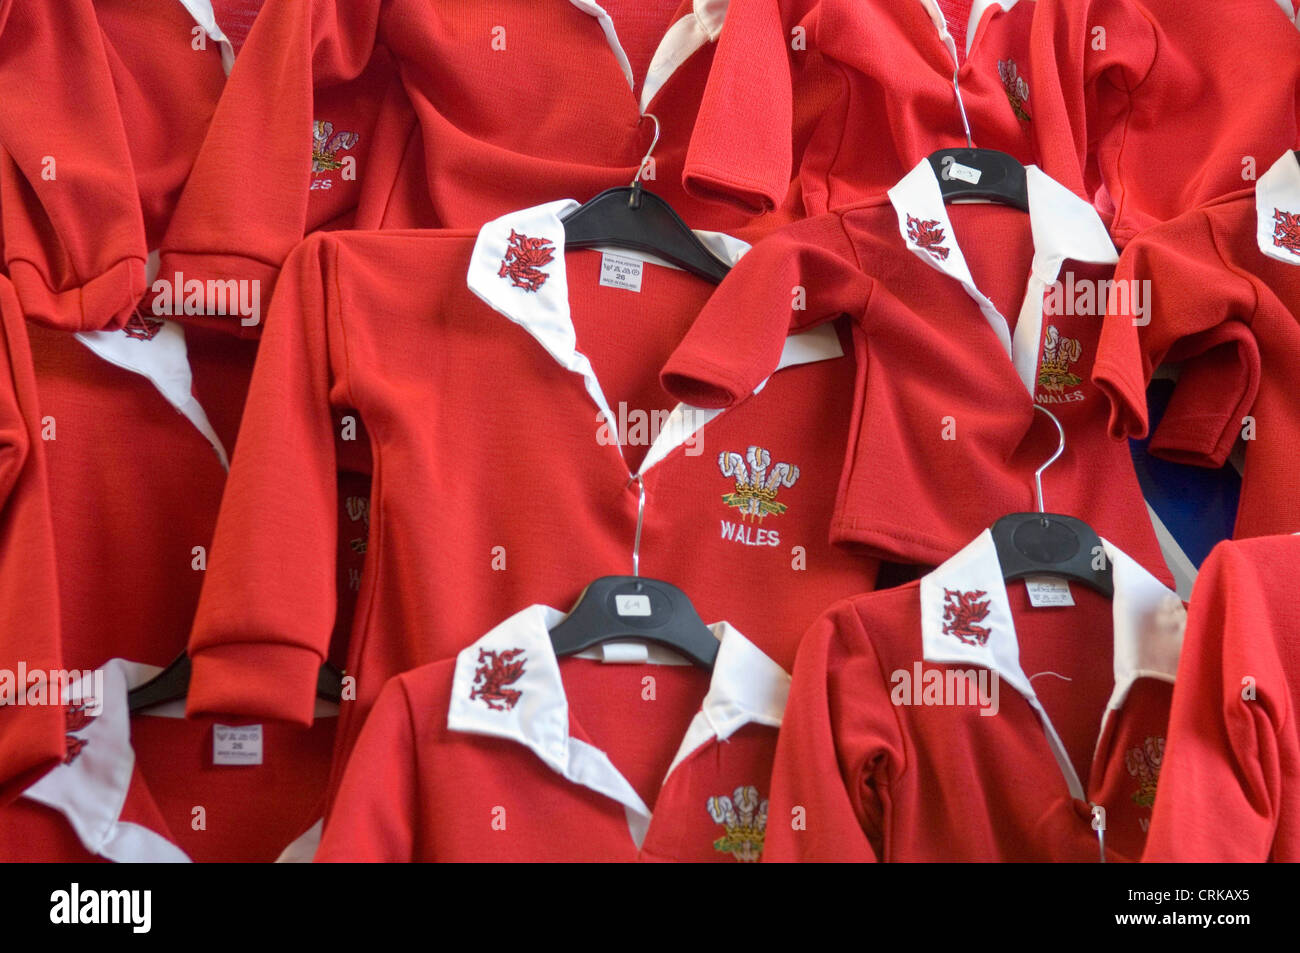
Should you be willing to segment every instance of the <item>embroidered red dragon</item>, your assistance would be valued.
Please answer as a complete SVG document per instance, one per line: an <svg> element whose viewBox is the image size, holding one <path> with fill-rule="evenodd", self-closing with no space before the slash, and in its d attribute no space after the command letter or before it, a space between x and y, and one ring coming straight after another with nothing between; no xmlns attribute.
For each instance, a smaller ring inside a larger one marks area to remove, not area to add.
<svg viewBox="0 0 1300 953"><path fill-rule="evenodd" d="M123 333L132 339L143 340L151 340L161 331L164 321L146 317L137 309L122 328Z"/></svg>
<svg viewBox="0 0 1300 953"><path fill-rule="evenodd" d="M984 590L970 591L944 589L945 600L943 618L943 632L957 638L964 643L972 645L985 645L992 630L977 624L985 619L991 611L990 603Z"/></svg>
<svg viewBox="0 0 1300 953"><path fill-rule="evenodd" d="M498 277L508 277L514 286L530 292L537 292L549 276L540 269L554 259L554 244L547 238L534 238L522 235L511 229L508 243L509 247L498 272Z"/></svg>
<svg viewBox="0 0 1300 953"><path fill-rule="evenodd" d="M84 730L97 716L89 711L96 707L94 699L88 699L81 703L71 703L67 705L65 712L66 750L63 764L70 764L76 759L88 742L84 739L76 737L73 733Z"/></svg>
<svg viewBox="0 0 1300 953"><path fill-rule="evenodd" d="M1276 246L1284 249L1300 257L1300 213L1290 213L1276 208L1273 215L1275 220L1273 239Z"/></svg>
<svg viewBox="0 0 1300 953"><path fill-rule="evenodd" d="M907 232L909 240L921 248L940 259L947 259L950 250L941 244L945 239L945 233L938 220L921 220L909 214L907 218Z"/></svg>
<svg viewBox="0 0 1300 953"><path fill-rule="evenodd" d="M524 673L526 660L524 650L516 649L499 652L480 649L473 687L470 696L471 700L482 699L490 709L501 711L512 709L522 696L522 691L507 687L520 679Z"/></svg>

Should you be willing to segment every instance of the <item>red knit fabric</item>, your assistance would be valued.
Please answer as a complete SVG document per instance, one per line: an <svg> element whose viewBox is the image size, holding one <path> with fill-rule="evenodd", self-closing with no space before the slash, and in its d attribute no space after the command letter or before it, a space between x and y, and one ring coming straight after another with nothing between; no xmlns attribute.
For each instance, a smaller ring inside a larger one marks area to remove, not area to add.
<svg viewBox="0 0 1300 953"><path fill-rule="evenodd" d="M1300 739L1295 716L1300 703L1300 620L1290 581L1300 558L1300 537L1287 535L1218 544L1202 566L1195 585L1158 790L1144 862L1296 862L1300 857Z"/></svg>
<svg viewBox="0 0 1300 953"><path fill-rule="evenodd" d="M1115 278L1145 291L1146 311L1139 313L1116 298L1112 317L1104 322L1094 380L1118 398L1111 428L1116 435L1145 436L1148 426L1142 394L1157 366L1166 361L1183 363L1170 406L1150 442L1151 453L1179 462L1208 467L1223 466L1244 432L1244 473L1233 538L1300 531L1300 462L1294 450L1300 438L1300 399L1290 381L1291 369L1300 366L1300 255L1293 264L1263 255L1256 242L1257 211L1253 190L1229 197L1143 233L1125 249Z"/></svg>

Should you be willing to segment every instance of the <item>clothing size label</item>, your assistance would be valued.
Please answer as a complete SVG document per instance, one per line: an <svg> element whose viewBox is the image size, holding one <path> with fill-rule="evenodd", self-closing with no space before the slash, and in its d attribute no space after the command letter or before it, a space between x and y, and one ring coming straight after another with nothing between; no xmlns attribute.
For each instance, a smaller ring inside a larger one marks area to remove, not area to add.
<svg viewBox="0 0 1300 953"><path fill-rule="evenodd" d="M641 290L644 261L603 251L599 284L603 286L615 287L639 293Z"/></svg>
<svg viewBox="0 0 1300 953"><path fill-rule="evenodd" d="M964 181L971 184L978 184L982 176L982 172L979 170L954 161L946 166L947 175L949 178Z"/></svg>
<svg viewBox="0 0 1300 953"><path fill-rule="evenodd" d="M1026 577L1027 592L1032 606L1037 607L1067 607L1076 605L1073 601L1067 580L1058 577L1046 576Z"/></svg>
<svg viewBox="0 0 1300 953"><path fill-rule="evenodd" d="M263 764L263 725L235 726L214 725L213 744L213 764L219 766L254 766Z"/></svg>
<svg viewBox="0 0 1300 953"><path fill-rule="evenodd" d="M652 614L650 598L645 595L615 595L615 609L619 616L636 616L647 617Z"/></svg>

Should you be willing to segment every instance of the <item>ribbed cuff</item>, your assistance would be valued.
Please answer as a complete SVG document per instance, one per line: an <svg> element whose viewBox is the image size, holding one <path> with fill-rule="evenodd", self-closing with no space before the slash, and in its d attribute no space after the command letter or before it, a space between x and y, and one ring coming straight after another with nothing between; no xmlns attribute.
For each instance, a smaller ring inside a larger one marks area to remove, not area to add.
<svg viewBox="0 0 1300 953"><path fill-rule="evenodd" d="M51 288L41 270L25 260L15 259L8 263L9 275L25 316L29 319L60 330L81 331L116 330L125 325L145 291L145 258L125 258L116 263L106 271L77 287L61 291Z"/></svg>
<svg viewBox="0 0 1300 953"><path fill-rule="evenodd" d="M260 260L237 254L165 251L161 254L159 270L155 282L166 282L161 294L151 290L141 308L151 315L224 332L243 338L260 338L280 267ZM203 306L187 305L186 286L192 281L202 282Z"/></svg>
<svg viewBox="0 0 1300 953"><path fill-rule="evenodd" d="M192 653L192 668L186 716L223 715L275 719L307 727L313 723L317 682L322 659L315 651L301 647L266 643L236 643L212 647Z"/></svg>

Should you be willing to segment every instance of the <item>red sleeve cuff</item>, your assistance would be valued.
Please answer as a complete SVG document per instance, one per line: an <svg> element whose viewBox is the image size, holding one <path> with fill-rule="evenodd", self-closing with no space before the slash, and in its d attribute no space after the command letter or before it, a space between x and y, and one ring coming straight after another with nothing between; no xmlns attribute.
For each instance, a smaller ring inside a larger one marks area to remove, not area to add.
<svg viewBox="0 0 1300 953"><path fill-rule="evenodd" d="M257 338L261 336L272 293L281 267L239 254L169 251L162 254L156 281L166 282L164 291L157 293L151 288L141 308L154 316L181 321L188 325L218 330L244 338ZM200 311L193 304L187 305L186 285L192 281L203 282L203 301L201 313L191 314L191 310ZM231 281L242 284L227 285Z"/></svg>
<svg viewBox="0 0 1300 953"><path fill-rule="evenodd" d="M216 646L192 653L192 669L186 716L221 715L275 719L307 727L313 723L317 682L322 659L315 651L295 646L264 643L236 643Z"/></svg>
<svg viewBox="0 0 1300 953"><path fill-rule="evenodd" d="M1131 438L1140 439L1147 435L1149 424L1144 383L1138 379L1125 373L1119 365L1100 359L1095 365L1092 376L1093 382L1108 399L1110 404L1109 425L1110 436L1117 439Z"/></svg>
<svg viewBox="0 0 1300 953"><path fill-rule="evenodd" d="M750 395L759 382L748 383L730 371L705 358L680 352L672 355L661 372L660 379L665 390L678 400L690 406L708 409L728 409Z"/></svg>
<svg viewBox="0 0 1300 953"><path fill-rule="evenodd" d="M120 260L105 271L79 286L61 291L51 288L41 270L26 260L15 259L8 262L9 276L27 319L61 330L82 331L116 330L125 325L146 289L144 258L131 257Z"/></svg>

